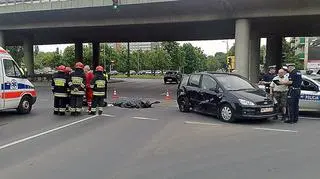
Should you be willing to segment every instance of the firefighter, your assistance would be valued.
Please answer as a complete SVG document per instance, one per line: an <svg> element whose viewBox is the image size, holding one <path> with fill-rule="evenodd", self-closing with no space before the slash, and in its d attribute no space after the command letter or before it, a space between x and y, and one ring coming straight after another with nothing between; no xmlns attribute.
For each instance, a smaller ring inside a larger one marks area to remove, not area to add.
<svg viewBox="0 0 320 179"><path fill-rule="evenodd" d="M81 62L77 62L75 65L75 71L70 74L70 78L68 84L70 88L70 109L71 115L80 115L82 110L82 108L83 98L85 94L86 80L85 75L83 70L84 66Z"/></svg>
<svg viewBox="0 0 320 179"><path fill-rule="evenodd" d="M93 101L90 115L95 115L98 107L98 114L101 115L103 111L104 101L105 92L106 86L106 79L103 73L103 67L101 66L97 66L96 68L96 72L94 77L90 84L91 84L91 88L93 89Z"/></svg>
<svg viewBox="0 0 320 179"><path fill-rule="evenodd" d="M93 92L91 87L90 89L90 83L91 81L94 77L94 75L92 71L91 71L89 66L87 64L84 68L84 70L86 78L86 99L88 107L88 111L86 112L90 113L91 111L93 96Z"/></svg>
<svg viewBox="0 0 320 179"><path fill-rule="evenodd" d="M68 96L66 102L66 112L70 112L70 90L69 85L67 89L67 94ZM65 72L67 79L70 79L70 75L72 71L71 67L66 67Z"/></svg>
<svg viewBox="0 0 320 179"><path fill-rule="evenodd" d="M61 65L58 67L57 68L58 72L57 72L53 75L52 84L52 89L54 96L54 115L59 115L57 114L64 115L65 115L66 109L66 105L68 97L67 92L68 85L67 84L67 77L65 73L65 66Z"/></svg>

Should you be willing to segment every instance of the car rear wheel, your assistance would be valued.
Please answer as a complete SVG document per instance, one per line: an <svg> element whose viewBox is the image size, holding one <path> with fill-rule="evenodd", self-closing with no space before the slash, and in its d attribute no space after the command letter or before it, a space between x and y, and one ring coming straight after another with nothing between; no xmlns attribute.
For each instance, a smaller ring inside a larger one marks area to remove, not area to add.
<svg viewBox="0 0 320 179"><path fill-rule="evenodd" d="M180 97L178 100L178 104L180 112L190 112L190 103L188 98L184 96L185 97Z"/></svg>
<svg viewBox="0 0 320 179"><path fill-rule="evenodd" d="M19 105L17 109L17 113L18 112L22 114L26 114L30 113L31 109L32 109L32 105L30 97L26 96L24 96L21 100Z"/></svg>
<svg viewBox="0 0 320 179"><path fill-rule="evenodd" d="M234 111L232 107L228 104L223 104L220 109L219 114L220 119L225 122L235 122L234 113Z"/></svg>

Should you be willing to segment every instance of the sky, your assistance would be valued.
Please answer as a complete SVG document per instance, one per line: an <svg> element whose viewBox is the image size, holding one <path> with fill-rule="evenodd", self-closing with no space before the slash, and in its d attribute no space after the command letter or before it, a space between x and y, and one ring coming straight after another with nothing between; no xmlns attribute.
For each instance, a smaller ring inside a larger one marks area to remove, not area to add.
<svg viewBox="0 0 320 179"><path fill-rule="evenodd" d="M194 46L199 47L203 50L206 55L213 55L217 52L226 52L227 50L227 42L230 50L231 46L235 43L234 39L230 39L228 40L216 40L196 41L179 41L180 44L189 43L190 43ZM52 45L40 45L39 47L40 51L49 52L57 51L56 50L57 46L60 50L65 50L63 49L72 44L54 44ZM265 45L266 43L266 39L261 39L261 45Z"/></svg>

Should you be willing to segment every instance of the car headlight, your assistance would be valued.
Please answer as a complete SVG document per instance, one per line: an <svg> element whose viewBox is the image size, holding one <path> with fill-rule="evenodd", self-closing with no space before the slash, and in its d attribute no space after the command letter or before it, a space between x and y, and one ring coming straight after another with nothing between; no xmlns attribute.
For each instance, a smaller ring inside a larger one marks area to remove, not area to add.
<svg viewBox="0 0 320 179"><path fill-rule="evenodd" d="M247 100L241 99L239 99L240 104L248 106L253 106L256 104L252 102Z"/></svg>

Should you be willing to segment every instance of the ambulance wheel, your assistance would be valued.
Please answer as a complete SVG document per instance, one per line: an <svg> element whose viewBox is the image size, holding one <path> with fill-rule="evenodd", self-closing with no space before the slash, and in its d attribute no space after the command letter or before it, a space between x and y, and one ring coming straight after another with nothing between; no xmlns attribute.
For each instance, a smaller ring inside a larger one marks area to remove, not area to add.
<svg viewBox="0 0 320 179"><path fill-rule="evenodd" d="M32 108L31 100L30 97L26 96L25 96L21 99L18 109L17 107L17 112L18 112L22 114L26 114L30 113L30 112Z"/></svg>

